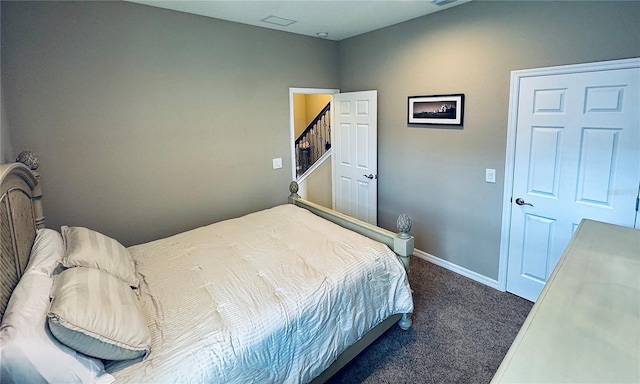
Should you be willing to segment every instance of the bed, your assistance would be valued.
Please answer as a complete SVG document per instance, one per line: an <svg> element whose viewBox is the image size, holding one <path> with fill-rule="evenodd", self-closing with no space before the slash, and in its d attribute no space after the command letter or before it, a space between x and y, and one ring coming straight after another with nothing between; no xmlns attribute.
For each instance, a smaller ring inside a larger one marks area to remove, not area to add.
<svg viewBox="0 0 640 384"><path fill-rule="evenodd" d="M300 199L295 182L290 185L289 203L128 248L105 235L84 227L62 227L60 231L45 228L37 161L28 153L21 162L2 165L0 216L2 242L0 308L3 322L0 328L0 379L4 382L164 382L323 383L394 324L409 330L413 305L407 274L413 245L408 217L400 215L397 234Z"/></svg>

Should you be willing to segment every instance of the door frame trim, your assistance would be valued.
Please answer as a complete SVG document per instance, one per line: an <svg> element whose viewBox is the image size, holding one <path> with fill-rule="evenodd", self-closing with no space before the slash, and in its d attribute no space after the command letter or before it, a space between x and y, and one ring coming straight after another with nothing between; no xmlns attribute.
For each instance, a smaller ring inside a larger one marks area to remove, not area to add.
<svg viewBox="0 0 640 384"><path fill-rule="evenodd" d="M289 87L289 112L290 134L290 149L292 180L296 180L297 176L296 168L295 149L295 131L294 108L294 94L335 94L340 93L340 89L311 88L305 88Z"/></svg>
<svg viewBox="0 0 640 384"><path fill-rule="evenodd" d="M516 127L518 116L517 111L518 107L520 83L523 78L578 73L636 68L640 66L640 58L625 59L576 64L511 71L509 106L505 166L501 232L500 251L498 277L498 289L506 292L507 284L507 276L512 210L513 205L511 201L513 189L515 161Z"/></svg>

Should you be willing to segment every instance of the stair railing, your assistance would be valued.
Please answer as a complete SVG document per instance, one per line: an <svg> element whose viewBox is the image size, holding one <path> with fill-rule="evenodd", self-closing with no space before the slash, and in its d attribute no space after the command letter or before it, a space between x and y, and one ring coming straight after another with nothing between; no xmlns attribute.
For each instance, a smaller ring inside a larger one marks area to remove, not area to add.
<svg viewBox="0 0 640 384"><path fill-rule="evenodd" d="M295 141L296 161L296 174L298 178L302 175L319 159L331 148L330 125L330 102L325 107L306 128Z"/></svg>

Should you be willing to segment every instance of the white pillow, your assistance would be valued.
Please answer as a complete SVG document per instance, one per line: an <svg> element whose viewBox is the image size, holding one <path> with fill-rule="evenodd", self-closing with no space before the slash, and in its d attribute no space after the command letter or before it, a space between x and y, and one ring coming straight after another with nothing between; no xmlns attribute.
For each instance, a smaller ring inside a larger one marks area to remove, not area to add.
<svg viewBox="0 0 640 384"><path fill-rule="evenodd" d="M48 314L48 322L50 330L59 341L76 350L87 355L107 360L127 360L143 358L149 353L151 338L144 316L139 308L136 295L128 285L116 277L99 269L80 267L76 267L65 270L57 276L51 294L53 299Z"/></svg>
<svg viewBox="0 0 640 384"><path fill-rule="evenodd" d="M61 234L54 230L45 228L38 230L31 252L29 262L26 268L26 273L39 273L47 276L51 276L54 270L62 260L64 249L63 240Z"/></svg>
<svg viewBox="0 0 640 384"><path fill-rule="evenodd" d="M49 306L49 294L53 281L51 277L36 271L26 272L15 288L7 307L0 330L0 376L3 382L26 383L39 382L62 383L110 383L114 381L114 377L105 372L103 364L100 360L85 356L60 343L51 334L46 324L46 317Z"/></svg>
<svg viewBox="0 0 640 384"><path fill-rule="evenodd" d="M65 254L62 261L63 265L68 268L75 267L86 267L100 269L117 277L132 287L138 287L138 280L136 276L134 264L127 249L116 240L95 231L82 227L70 227L64 226L61 228L65 246Z"/></svg>

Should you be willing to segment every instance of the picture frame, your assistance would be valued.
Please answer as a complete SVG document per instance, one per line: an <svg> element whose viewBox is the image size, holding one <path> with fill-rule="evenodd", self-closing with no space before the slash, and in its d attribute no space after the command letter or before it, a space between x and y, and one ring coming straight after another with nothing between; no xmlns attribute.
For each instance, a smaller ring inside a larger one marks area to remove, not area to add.
<svg viewBox="0 0 640 384"><path fill-rule="evenodd" d="M410 125L446 125L459 126L463 125L464 107L464 94L450 94L446 95L408 96L408 108L407 123Z"/></svg>

